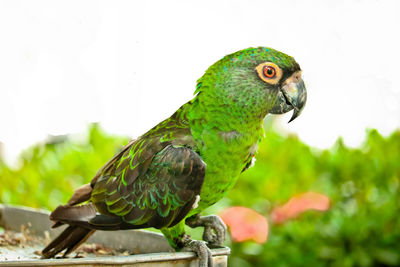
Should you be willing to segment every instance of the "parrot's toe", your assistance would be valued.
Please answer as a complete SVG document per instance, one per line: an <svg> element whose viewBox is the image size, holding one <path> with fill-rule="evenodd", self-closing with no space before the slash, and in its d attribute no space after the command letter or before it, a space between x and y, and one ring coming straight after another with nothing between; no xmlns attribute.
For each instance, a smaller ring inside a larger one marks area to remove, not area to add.
<svg viewBox="0 0 400 267"><path fill-rule="evenodd" d="M211 215L207 216L197 216L193 217L185 223L191 227L197 227L201 226L204 227L203 238L207 243L210 247L217 247L222 245L226 238L227 228L225 224L221 219L221 218L215 215Z"/></svg>
<svg viewBox="0 0 400 267"><path fill-rule="evenodd" d="M199 258L199 267L213 267L212 253L210 249L209 249L204 241L194 240L188 240L185 245L183 249L183 251L191 251L196 253Z"/></svg>
<svg viewBox="0 0 400 267"><path fill-rule="evenodd" d="M210 246L221 246L225 240L227 228L225 224L220 217L219 217L215 215L209 215L211 216L207 216L203 217L205 222L204 230L203 235L203 240L207 242Z"/></svg>

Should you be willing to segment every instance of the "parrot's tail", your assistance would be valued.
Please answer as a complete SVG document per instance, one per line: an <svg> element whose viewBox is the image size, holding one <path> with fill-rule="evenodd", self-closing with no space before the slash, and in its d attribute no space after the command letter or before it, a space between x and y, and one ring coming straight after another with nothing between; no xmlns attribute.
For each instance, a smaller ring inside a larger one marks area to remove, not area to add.
<svg viewBox="0 0 400 267"><path fill-rule="evenodd" d="M92 203L79 206L71 206L67 205L63 206L58 206L50 215L50 219L55 222L52 228L58 227L64 224L70 224L62 233L43 249L42 254L42 258L51 258L60 252L66 249L64 256L68 255L70 253L89 238L96 230L91 228L87 221L96 216L96 211Z"/></svg>
<svg viewBox="0 0 400 267"><path fill-rule="evenodd" d="M89 229L74 225L70 225L55 239L43 249L42 254L42 258L44 259L53 257L60 252L66 249L66 251L63 256L67 255L88 239L96 230Z"/></svg>

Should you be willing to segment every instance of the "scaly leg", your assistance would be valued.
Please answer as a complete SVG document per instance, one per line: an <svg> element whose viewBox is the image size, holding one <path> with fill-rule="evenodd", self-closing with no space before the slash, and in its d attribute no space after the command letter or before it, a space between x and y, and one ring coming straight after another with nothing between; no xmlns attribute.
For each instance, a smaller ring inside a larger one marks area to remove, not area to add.
<svg viewBox="0 0 400 267"><path fill-rule="evenodd" d="M194 240L191 239L190 236L185 234L185 225L184 220L173 227L169 228L165 228L161 229L162 232L168 241L171 246L177 251L191 251L196 253L199 258L199 267L213 267L212 253L210 249L209 249L204 241Z"/></svg>
<svg viewBox="0 0 400 267"><path fill-rule="evenodd" d="M193 216L186 219L186 224L192 228L198 227L200 226L204 227L203 240L207 242L208 246L215 247L221 246L224 241L225 241L227 228L223 221L219 217L215 215L203 216L197 214Z"/></svg>

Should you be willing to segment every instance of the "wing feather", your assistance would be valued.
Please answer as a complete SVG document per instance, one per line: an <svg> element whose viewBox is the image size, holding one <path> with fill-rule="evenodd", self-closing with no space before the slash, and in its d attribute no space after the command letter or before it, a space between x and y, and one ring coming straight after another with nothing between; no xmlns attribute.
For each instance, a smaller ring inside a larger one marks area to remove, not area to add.
<svg viewBox="0 0 400 267"><path fill-rule="evenodd" d="M91 199L101 213L112 215L121 216L123 221L129 224L142 227L154 227L159 228L172 226L184 218L190 210L195 200L196 195L199 195L205 174L205 165L200 156L189 147L181 146L174 146L168 142L160 142L158 138L144 140L140 139L122 154L120 160L114 162L115 169L108 168L108 172L97 180L94 186Z"/></svg>

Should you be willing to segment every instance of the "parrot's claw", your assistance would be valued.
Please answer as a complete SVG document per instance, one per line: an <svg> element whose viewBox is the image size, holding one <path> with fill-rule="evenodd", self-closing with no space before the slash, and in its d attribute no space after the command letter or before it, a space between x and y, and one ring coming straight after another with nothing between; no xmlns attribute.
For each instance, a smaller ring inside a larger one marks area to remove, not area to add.
<svg viewBox="0 0 400 267"><path fill-rule="evenodd" d="M209 249L204 241L194 240L188 239L188 240L183 243L185 243L184 247L181 251L191 251L196 253L199 258L199 267L213 267L213 263L212 254L211 250Z"/></svg>
<svg viewBox="0 0 400 267"><path fill-rule="evenodd" d="M215 215L203 216L196 215L187 219L186 222L187 225L193 228L201 226L204 227L203 238L207 243L210 247L217 247L222 245L226 238L227 228L225 224L221 219L221 218Z"/></svg>

